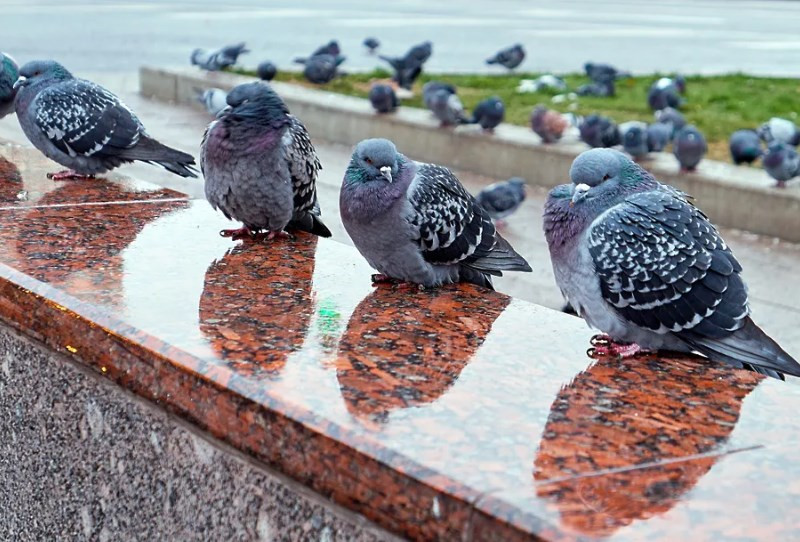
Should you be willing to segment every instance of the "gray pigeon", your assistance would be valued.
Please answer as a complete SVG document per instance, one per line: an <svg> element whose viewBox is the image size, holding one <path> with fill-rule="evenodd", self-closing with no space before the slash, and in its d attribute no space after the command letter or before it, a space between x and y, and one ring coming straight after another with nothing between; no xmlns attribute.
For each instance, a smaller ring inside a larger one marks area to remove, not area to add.
<svg viewBox="0 0 800 542"><path fill-rule="evenodd" d="M681 191L660 183L649 173L620 152L608 149L593 149L576 157L570 170L571 184L560 185L551 191L545 204L544 229L557 284L574 309L591 326L606 334L592 339L599 354L628 357L643 349L701 353L713 359L778 377L783 373L800 376L800 365L751 321L746 288L740 275L742 268L715 228Z"/></svg>
<svg viewBox="0 0 800 542"><path fill-rule="evenodd" d="M678 160L682 171L693 171L702 159L707 150L707 145L704 136L692 125L687 125L676 133L673 142L673 153Z"/></svg>
<svg viewBox="0 0 800 542"><path fill-rule="evenodd" d="M594 82L582 85L575 92L580 96L607 97L611 97L615 95L615 84L613 79L610 80Z"/></svg>
<svg viewBox="0 0 800 542"><path fill-rule="evenodd" d="M415 162L398 153L393 143L384 139L368 139L357 144L345 174L340 194L340 211L343 224L357 249L380 274L372 276L374 282L397 280L416 283L426 287L461 281L492 288L491 275L500 276L503 271L531 271L530 265L497 233L488 214L466 190L450 170L440 166Z"/></svg>
<svg viewBox="0 0 800 542"><path fill-rule="evenodd" d="M436 92L440 90L445 90L451 94L456 94L456 88L452 84L439 81L429 81L423 85L422 92L423 102L427 109L431 109L433 101L433 97Z"/></svg>
<svg viewBox="0 0 800 542"><path fill-rule="evenodd" d="M782 188L786 187L786 182L800 175L800 157L794 147L781 142L775 141L769 145L767 153L763 159L763 165L768 174L777 181L777 187Z"/></svg>
<svg viewBox="0 0 800 542"><path fill-rule="evenodd" d="M800 145L800 131L795 123L789 120L777 117L773 117L759 128L758 133L761 138L768 144L776 141L788 144L794 146Z"/></svg>
<svg viewBox="0 0 800 542"><path fill-rule="evenodd" d="M264 61L257 66L257 74L259 78L264 81L270 81L274 79L277 74L277 68L272 62L268 61Z"/></svg>
<svg viewBox="0 0 800 542"><path fill-rule="evenodd" d="M671 139L675 133L687 125L687 121L681 112L676 109L668 107L654 112L654 116L657 122L660 123L670 125L672 129L672 134Z"/></svg>
<svg viewBox="0 0 800 542"><path fill-rule="evenodd" d="M629 153L635 160L648 154L649 148L647 142L647 127L646 123L639 121L630 121L619 125L619 129L622 140L622 144L625 151Z"/></svg>
<svg viewBox="0 0 800 542"><path fill-rule="evenodd" d="M14 111L14 100L17 92L14 85L19 76L19 69L17 64L12 57L4 53L0 53L0 119Z"/></svg>
<svg viewBox="0 0 800 542"><path fill-rule="evenodd" d="M215 117L224 109L227 107L227 93L221 89L217 88L211 88L201 92L202 91L197 90L198 96L198 101L204 105L209 114Z"/></svg>
<svg viewBox="0 0 800 542"><path fill-rule="evenodd" d="M47 176L56 180L91 176L104 173L126 163L140 161L157 164L182 177L197 177L192 167L195 163L192 156L164 145L149 136L139 119L114 94L92 82L75 78L63 66L51 60L29 62L20 69L20 77L14 85L17 90L15 110L22 129L33 145L48 157L70 170Z"/></svg>
<svg viewBox="0 0 800 542"><path fill-rule="evenodd" d="M341 55L341 50L338 41L332 40L326 44L319 47L313 52L311 56L316 56L324 54L330 55L336 57Z"/></svg>
<svg viewBox="0 0 800 542"><path fill-rule="evenodd" d="M373 37L368 37L364 39L363 44L367 49L370 54L374 54L376 50L380 47L380 41Z"/></svg>
<svg viewBox="0 0 800 542"><path fill-rule="evenodd" d="M221 231L221 235L235 239L247 238L262 230L269 231L268 239L284 234L285 229L301 230L323 237L330 237L330 232L320 219L320 211L316 193L316 179L321 166L307 131L301 122L290 114L285 104L269 85L259 82L237 85L228 95L228 107L206 128L201 147L201 167L205 177L205 194L212 208L221 210L228 219L242 221L243 228Z"/></svg>
<svg viewBox="0 0 800 542"><path fill-rule="evenodd" d="M478 202L487 212L492 219L498 222L514 213L520 206L525 199L526 195L525 188L525 180L518 177L514 177L506 181L494 183L481 190L478 194L476 198Z"/></svg>
<svg viewBox="0 0 800 542"><path fill-rule="evenodd" d="M492 57L486 60L486 63L490 65L495 64L499 64L510 70L517 68L523 61L526 55L524 48L521 44L516 44L498 52Z"/></svg>
<svg viewBox="0 0 800 542"><path fill-rule="evenodd" d="M453 126L469 122L462 103L457 94L451 92L445 88L441 88L430 94L429 107L431 111L441 123L441 126Z"/></svg>
<svg viewBox="0 0 800 542"><path fill-rule="evenodd" d="M491 96L478 104L473 111L471 122L479 124L484 131L491 132L503 121L505 114L505 106L498 96Z"/></svg>
<svg viewBox="0 0 800 542"><path fill-rule="evenodd" d="M398 100L395 92L391 85L380 83L374 83L370 89L369 95L369 99L374 109L379 113L388 113L394 111L398 105Z"/></svg>
<svg viewBox="0 0 800 542"><path fill-rule="evenodd" d="M295 59L295 62L304 64L305 66L303 73L306 79L310 82L316 84L325 84L333 80L338 74L337 69L345 57L341 56L337 57L327 54L319 54L306 59Z"/></svg>
<svg viewBox="0 0 800 542"><path fill-rule="evenodd" d="M646 139L649 152L662 152L669 143L672 138L673 129L671 125L656 122L647 126L646 133Z"/></svg>
<svg viewBox="0 0 800 542"><path fill-rule="evenodd" d="M668 107L675 108L680 108L685 104L685 100L680 95L678 87L675 85L673 80L666 78L662 78L655 82L649 89L647 98L648 104L653 111L657 111L662 110Z"/></svg>
<svg viewBox="0 0 800 542"><path fill-rule="evenodd" d="M190 58L192 64L209 71L219 71L236 64L239 55L250 52L246 47L244 42L238 44L224 47L220 49L212 51L208 51L201 49L195 49Z"/></svg>
<svg viewBox="0 0 800 542"><path fill-rule="evenodd" d="M532 130L541 138L543 143L554 143L560 140L569 123L565 117L558 112L547 109L544 105L538 104L533 110L530 117L530 122Z"/></svg>
<svg viewBox="0 0 800 542"><path fill-rule="evenodd" d="M592 114L584 118L579 127L580 139L589 145L594 148L601 147L611 147L621 143L621 136L618 128L614 121L606 117L596 114Z"/></svg>
<svg viewBox="0 0 800 542"><path fill-rule="evenodd" d="M745 129L738 130L731 135L729 142L729 147L731 154L733 163L737 165L744 163L750 164L762 156L763 152L761 145L761 141L756 131L752 130Z"/></svg>
<svg viewBox="0 0 800 542"><path fill-rule="evenodd" d="M389 57L380 55L379 58L389 63L395 71L393 78L402 88L411 89L413 84L422 72L422 68L424 64L430 57L432 53L432 43L427 41L413 46L403 57Z"/></svg>
<svg viewBox="0 0 800 542"><path fill-rule="evenodd" d="M614 67L608 64L586 62L584 65L584 69L587 76L594 82L603 83L627 77L630 77L630 73L621 71Z"/></svg>

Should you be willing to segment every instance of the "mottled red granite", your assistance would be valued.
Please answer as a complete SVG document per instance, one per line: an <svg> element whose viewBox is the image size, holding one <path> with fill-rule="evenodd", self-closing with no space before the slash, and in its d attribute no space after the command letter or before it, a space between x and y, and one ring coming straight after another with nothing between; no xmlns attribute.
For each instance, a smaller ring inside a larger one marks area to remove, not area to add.
<svg viewBox="0 0 800 542"><path fill-rule="evenodd" d="M21 154L0 150L0 209L0 318L142 396L152 400L321 493L396 532L418 539L493 540L656 539L660 540L793 539L800 530L800 463L796 459L800 389L796 380L781 382L698 358L645 356L625 361L587 358L589 331L580 320L469 285L422 291L404 285L372 287L369 268L351 247L301 234L289 241L233 243L216 232L229 224L204 203L143 183L96 180L55 183L42 178L47 169L15 164ZM25 201L16 198L21 189L35 196Z"/></svg>

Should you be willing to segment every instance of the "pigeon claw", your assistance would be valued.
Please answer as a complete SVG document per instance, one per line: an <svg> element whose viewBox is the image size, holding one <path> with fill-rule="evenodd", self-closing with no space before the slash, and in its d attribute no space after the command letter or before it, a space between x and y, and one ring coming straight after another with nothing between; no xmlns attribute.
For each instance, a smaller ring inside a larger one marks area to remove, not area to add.
<svg viewBox="0 0 800 542"><path fill-rule="evenodd" d="M400 281L391 277L387 275L381 274L372 274L371 279L373 284L387 283L394 284L398 283Z"/></svg>
<svg viewBox="0 0 800 542"><path fill-rule="evenodd" d="M254 234L248 227L244 226L237 229L226 229L219 232L220 236L234 240L239 240L252 238Z"/></svg>
<svg viewBox="0 0 800 542"><path fill-rule="evenodd" d="M267 234L266 240L273 240L277 238L290 240L294 239L294 236L287 232L283 230L278 230L276 231L271 231Z"/></svg>
<svg viewBox="0 0 800 542"><path fill-rule="evenodd" d="M593 347L587 350L587 356L594 358L611 356L623 359L635 356L640 353L649 352L635 343L625 343L617 342L607 335L604 334L594 335L590 341Z"/></svg>
<svg viewBox="0 0 800 542"><path fill-rule="evenodd" d="M54 173L47 173L47 178L56 181L65 180L86 179L90 179L94 178L94 175L87 175L81 174L73 170L64 170Z"/></svg>

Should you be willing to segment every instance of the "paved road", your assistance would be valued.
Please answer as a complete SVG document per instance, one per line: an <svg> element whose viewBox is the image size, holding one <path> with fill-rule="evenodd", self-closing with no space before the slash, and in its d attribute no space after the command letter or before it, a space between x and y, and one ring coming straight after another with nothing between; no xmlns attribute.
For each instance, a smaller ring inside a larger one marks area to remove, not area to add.
<svg viewBox="0 0 800 542"><path fill-rule="evenodd" d="M340 39L351 69L373 68L378 60L365 54L359 43L369 34L382 40L386 54L403 53L411 43L429 39L435 41L435 51L430 63L430 70L471 71L487 69L482 60L497 48L516 41L526 44L529 54L524 69L562 72L579 70L585 60L610 61L635 72L680 71L687 73L715 73L737 71L768 75L799 76L800 38L800 1L670 0L660 2L575 0L492 0L375 2L366 0L287 0L179 1L140 0L131 2L38 0L6 0L2 1L3 38L1 47L22 61L44 57L55 57L77 72L131 72L143 63L166 66L185 65L192 48L245 40L253 50L244 63L252 65L267 57L285 67L293 56L310 52L316 45L333 37Z"/></svg>

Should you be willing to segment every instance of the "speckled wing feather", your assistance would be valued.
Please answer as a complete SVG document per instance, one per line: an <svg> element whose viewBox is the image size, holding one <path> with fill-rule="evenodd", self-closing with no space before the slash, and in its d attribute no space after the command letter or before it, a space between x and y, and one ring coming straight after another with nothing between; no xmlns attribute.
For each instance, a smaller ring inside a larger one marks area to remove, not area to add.
<svg viewBox="0 0 800 542"><path fill-rule="evenodd" d="M294 209L295 213L304 211L319 215L319 207L316 192L316 181L318 174L322 167L308 133L303 124L295 116L290 116L291 122L288 131L290 139L287 149L287 153L294 192Z"/></svg>
<svg viewBox="0 0 800 542"><path fill-rule="evenodd" d="M590 253L600 279L602 295L622 317L641 327L661 333L672 333L694 347L706 339L720 339L743 327L749 313L747 293L739 274L741 267L714 227L703 213L692 205L677 191L662 186L659 190L632 195L606 213L591 228L588 239Z"/></svg>
<svg viewBox="0 0 800 542"><path fill-rule="evenodd" d="M452 264L459 263L488 274L501 275L503 269L516 269L524 263L524 268L531 269L496 232L489 215L464 188L452 172L444 167L428 164L421 164L417 172L417 178L411 185L409 199L414 212L410 219L411 224L418 228L419 236L417 240L425 260L433 264Z"/></svg>
<svg viewBox="0 0 800 542"><path fill-rule="evenodd" d="M111 93L103 88L88 81L75 80L43 90L36 99L36 107L35 120L36 124L53 144L62 151L72 156L116 155L137 145L144 130L136 116Z"/></svg>

